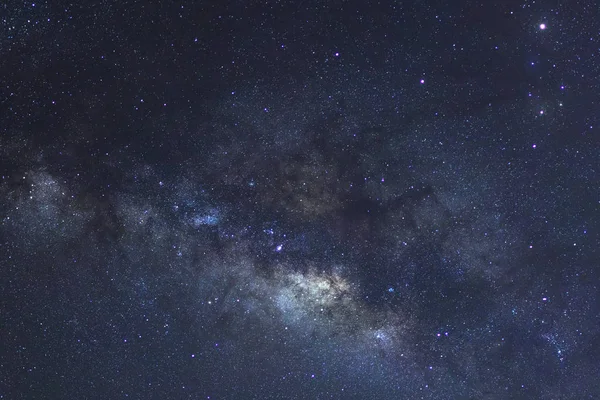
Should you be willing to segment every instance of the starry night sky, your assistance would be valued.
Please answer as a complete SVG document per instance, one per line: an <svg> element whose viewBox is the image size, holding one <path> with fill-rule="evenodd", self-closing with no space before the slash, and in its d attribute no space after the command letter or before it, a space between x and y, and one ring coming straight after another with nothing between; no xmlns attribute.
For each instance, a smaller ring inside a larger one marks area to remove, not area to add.
<svg viewBox="0 0 600 400"><path fill-rule="evenodd" d="M0 313L0 399L599 399L600 391L600 10L595 1L344 1L340 0L171 2L123 1L80 2L11 0L0 5Z"/></svg>

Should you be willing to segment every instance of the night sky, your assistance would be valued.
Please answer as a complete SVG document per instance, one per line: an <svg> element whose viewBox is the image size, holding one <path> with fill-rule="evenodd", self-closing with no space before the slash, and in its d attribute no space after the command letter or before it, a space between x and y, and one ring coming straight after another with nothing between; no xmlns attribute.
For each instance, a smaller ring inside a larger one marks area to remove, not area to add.
<svg viewBox="0 0 600 400"><path fill-rule="evenodd" d="M339 0L171 2L133 1L10 1L0 4L0 399L9 399L547 399L600 399L600 10L596 1L343 1Z"/></svg>

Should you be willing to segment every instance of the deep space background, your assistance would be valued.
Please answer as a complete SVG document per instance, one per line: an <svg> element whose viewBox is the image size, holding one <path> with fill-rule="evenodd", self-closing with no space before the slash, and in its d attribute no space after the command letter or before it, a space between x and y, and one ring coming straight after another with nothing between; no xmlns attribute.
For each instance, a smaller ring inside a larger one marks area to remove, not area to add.
<svg viewBox="0 0 600 400"><path fill-rule="evenodd" d="M600 399L600 140L600 11L596 1L213 1L122 1L80 2L11 0L0 5L0 399Z"/></svg>

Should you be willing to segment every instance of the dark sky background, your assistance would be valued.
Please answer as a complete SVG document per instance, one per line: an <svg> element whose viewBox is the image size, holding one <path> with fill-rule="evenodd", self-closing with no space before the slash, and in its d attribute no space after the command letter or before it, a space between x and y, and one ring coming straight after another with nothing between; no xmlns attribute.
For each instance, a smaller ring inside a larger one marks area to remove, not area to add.
<svg viewBox="0 0 600 400"><path fill-rule="evenodd" d="M600 11L595 1L341 1L337 0L172 2L132 1L11 1L0 3L0 399L600 399Z"/></svg>

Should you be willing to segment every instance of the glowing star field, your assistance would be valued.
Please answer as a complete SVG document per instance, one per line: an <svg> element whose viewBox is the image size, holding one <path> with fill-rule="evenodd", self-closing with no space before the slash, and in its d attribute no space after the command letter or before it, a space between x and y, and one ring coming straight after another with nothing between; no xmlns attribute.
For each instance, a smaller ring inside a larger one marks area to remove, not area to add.
<svg viewBox="0 0 600 400"><path fill-rule="evenodd" d="M582 1L560 3L307 1L297 2L107 2L46 2L5 4L1 9L0 64L0 299L0 399L182 399L199 400L600 399L600 201L598 4Z"/></svg>

